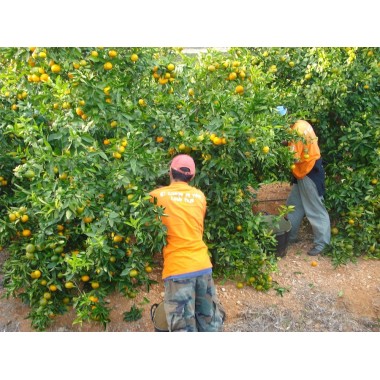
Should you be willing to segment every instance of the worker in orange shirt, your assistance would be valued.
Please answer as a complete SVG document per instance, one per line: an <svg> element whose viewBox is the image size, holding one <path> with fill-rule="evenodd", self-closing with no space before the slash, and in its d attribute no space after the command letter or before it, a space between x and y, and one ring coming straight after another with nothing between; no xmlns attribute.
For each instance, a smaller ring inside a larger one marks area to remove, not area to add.
<svg viewBox="0 0 380 380"><path fill-rule="evenodd" d="M321 253L325 246L330 243L331 233L329 216L324 204L323 199L325 192L325 173L323 168L321 155L317 137L311 125L306 120L297 120L291 127L291 132L292 138L290 142L284 142L294 153L293 183L291 191L287 201L287 206L291 205L295 207L295 211L288 214L288 218L292 226L289 237L289 241L293 242L297 241L297 236L302 221L305 215L311 225L314 237L314 246L307 254L311 256L315 256ZM277 108L280 113L285 114L287 110L280 106Z"/></svg>
<svg viewBox="0 0 380 380"><path fill-rule="evenodd" d="M205 331L221 332L225 315L224 311L218 300L212 276L212 266L207 246L203 240L204 222L206 211L206 198L202 191L189 185L195 174L195 162L189 155L181 154L174 157L171 163L169 172L170 178L170 185L155 189L149 193L158 206L164 207L164 215L161 222L167 227L167 243L163 249L163 271L162 276L165 288L164 307L169 331L182 331L186 332Z"/></svg>

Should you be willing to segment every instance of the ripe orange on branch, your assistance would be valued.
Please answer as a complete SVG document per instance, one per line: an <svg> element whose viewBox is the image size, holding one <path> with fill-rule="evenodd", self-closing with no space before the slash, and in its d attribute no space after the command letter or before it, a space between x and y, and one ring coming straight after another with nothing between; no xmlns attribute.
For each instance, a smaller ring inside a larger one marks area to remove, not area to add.
<svg viewBox="0 0 380 380"><path fill-rule="evenodd" d="M106 62L103 67L104 67L104 69L108 71L112 69L113 67L112 63L108 62Z"/></svg>
<svg viewBox="0 0 380 380"><path fill-rule="evenodd" d="M57 64L53 64L51 67L51 71L54 73L57 73L61 71L61 67Z"/></svg>

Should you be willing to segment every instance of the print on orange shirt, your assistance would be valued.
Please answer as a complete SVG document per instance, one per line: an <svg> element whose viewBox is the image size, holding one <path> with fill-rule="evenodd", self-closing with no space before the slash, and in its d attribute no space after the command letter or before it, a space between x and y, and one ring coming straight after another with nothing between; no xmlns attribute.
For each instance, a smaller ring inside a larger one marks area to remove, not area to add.
<svg viewBox="0 0 380 380"><path fill-rule="evenodd" d="M164 207L164 212L166 216L162 216L162 222L167 228L167 244L163 250L164 259L163 280L167 277L195 272L200 270L207 269L212 267L207 245L203 242L204 220L206 209L206 200L204 194L199 190L191 186L184 182L174 182L168 186L159 188L152 191L150 195L157 198L157 205Z"/></svg>

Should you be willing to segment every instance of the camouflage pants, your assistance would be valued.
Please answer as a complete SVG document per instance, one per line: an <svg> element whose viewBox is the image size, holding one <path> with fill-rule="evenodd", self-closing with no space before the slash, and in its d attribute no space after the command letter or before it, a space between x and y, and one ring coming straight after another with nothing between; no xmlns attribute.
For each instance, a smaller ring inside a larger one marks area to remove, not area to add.
<svg viewBox="0 0 380 380"><path fill-rule="evenodd" d="M176 332L218 332L223 331L223 324L225 317L225 313L217 298L214 282L211 274L209 274L187 279L174 279L165 281L165 294L164 305L169 331Z"/></svg>

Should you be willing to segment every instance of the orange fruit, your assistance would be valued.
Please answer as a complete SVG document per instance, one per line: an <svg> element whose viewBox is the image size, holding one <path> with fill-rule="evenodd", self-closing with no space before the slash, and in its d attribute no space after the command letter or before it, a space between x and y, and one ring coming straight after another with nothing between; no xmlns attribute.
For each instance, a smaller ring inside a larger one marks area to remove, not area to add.
<svg viewBox="0 0 380 380"><path fill-rule="evenodd" d="M175 69L175 65L171 63L167 65L167 68L169 71L173 71Z"/></svg>
<svg viewBox="0 0 380 380"><path fill-rule="evenodd" d="M137 276L138 275L138 271L136 269L132 269L129 273L129 276L132 277L132 278Z"/></svg>
<svg viewBox="0 0 380 380"><path fill-rule="evenodd" d="M90 278L88 275L83 275L82 274L81 279L83 282L88 282Z"/></svg>
<svg viewBox="0 0 380 380"><path fill-rule="evenodd" d="M194 89L190 88L188 91L188 93L190 96L194 96L195 92L194 93Z"/></svg>
<svg viewBox="0 0 380 380"><path fill-rule="evenodd" d="M231 80L235 80L237 78L237 74L235 72L231 72L229 75L228 79Z"/></svg>
<svg viewBox="0 0 380 380"><path fill-rule="evenodd" d="M178 148L179 148L180 151L184 151L186 149L186 145L183 143L181 143Z"/></svg>
<svg viewBox="0 0 380 380"><path fill-rule="evenodd" d="M240 94L242 94L244 91L244 87L240 85L238 85L235 89L235 93Z"/></svg>
<svg viewBox="0 0 380 380"><path fill-rule="evenodd" d="M12 223L13 222L17 220L17 218L16 214L12 213L10 214L9 215L9 219Z"/></svg>
<svg viewBox="0 0 380 380"><path fill-rule="evenodd" d="M265 154L269 153L270 149L268 146L264 146L262 149L263 153Z"/></svg>
<svg viewBox="0 0 380 380"><path fill-rule="evenodd" d="M121 242L123 241L123 237L119 235L115 235L113 238L113 241L116 242Z"/></svg>
<svg viewBox="0 0 380 380"><path fill-rule="evenodd" d="M100 285L98 282L95 281L91 283L91 287L94 289L98 289Z"/></svg>
<svg viewBox="0 0 380 380"><path fill-rule="evenodd" d="M44 297L46 300L50 300L51 296L52 295L48 292L46 292L44 293Z"/></svg>
<svg viewBox="0 0 380 380"><path fill-rule="evenodd" d="M137 54L132 54L130 58L132 60L130 61L136 62L139 58Z"/></svg>
<svg viewBox="0 0 380 380"><path fill-rule="evenodd" d="M41 81L45 82L49 80L49 78L48 74L45 73L41 75L40 78Z"/></svg>
<svg viewBox="0 0 380 380"><path fill-rule="evenodd" d="M38 75L34 74L33 74L31 78L32 80L32 82L36 82L36 83L40 81L40 77Z"/></svg>
<svg viewBox="0 0 380 380"><path fill-rule="evenodd" d="M61 71L61 67L57 64L53 64L51 67L51 71L54 73L57 73Z"/></svg>
<svg viewBox="0 0 380 380"><path fill-rule="evenodd" d="M114 50L110 50L108 53L109 57L114 58L117 56L117 52Z"/></svg>
<svg viewBox="0 0 380 380"><path fill-rule="evenodd" d="M127 201L132 201L133 200L135 195L133 194L128 194L127 199L129 200Z"/></svg>
<svg viewBox="0 0 380 380"><path fill-rule="evenodd" d="M239 224L236 228L237 231L242 231L242 226L240 225Z"/></svg>
<svg viewBox="0 0 380 380"><path fill-rule="evenodd" d="M151 266L147 266L146 265L145 270L147 273L151 273L153 269L152 268Z"/></svg>
<svg viewBox="0 0 380 380"><path fill-rule="evenodd" d="M112 69L113 67L112 63L108 62L107 61L104 65L104 69L107 70L107 71Z"/></svg>
<svg viewBox="0 0 380 380"><path fill-rule="evenodd" d="M242 289L244 286L245 285L241 282L238 282L236 285L236 286L238 289Z"/></svg>
<svg viewBox="0 0 380 380"><path fill-rule="evenodd" d="M66 282L64 286L65 286L66 289L70 289L74 288L75 284L74 286L73 282L69 281L67 282Z"/></svg>
<svg viewBox="0 0 380 380"><path fill-rule="evenodd" d="M22 232L22 236L25 237L30 237L31 235L31 230L27 229L24 229Z"/></svg>
<svg viewBox="0 0 380 380"><path fill-rule="evenodd" d="M123 146L118 146L117 149L119 153L123 153L125 151L125 147Z"/></svg>
<svg viewBox="0 0 380 380"><path fill-rule="evenodd" d="M30 253L34 253L36 249L35 245L33 244L28 244L25 249L26 251L26 252Z"/></svg>
<svg viewBox="0 0 380 380"><path fill-rule="evenodd" d="M311 266L316 267L318 264L318 262L316 261L312 261L311 264Z"/></svg>
<svg viewBox="0 0 380 380"><path fill-rule="evenodd" d="M49 290L53 292L57 291L57 289L58 289L56 285L52 284L49 286Z"/></svg>
<svg viewBox="0 0 380 380"><path fill-rule="evenodd" d="M25 223L26 222L29 220L29 216L27 214L23 214L25 215L22 215L20 219L21 219L21 221Z"/></svg>
<svg viewBox="0 0 380 380"><path fill-rule="evenodd" d="M41 277L41 272L40 270L36 270L32 272L31 275L32 278L37 279Z"/></svg>

